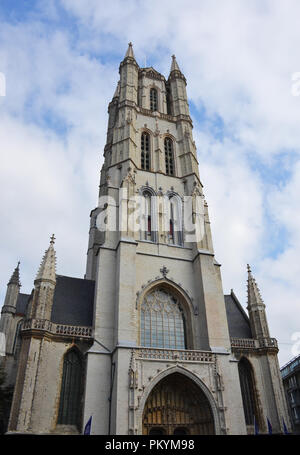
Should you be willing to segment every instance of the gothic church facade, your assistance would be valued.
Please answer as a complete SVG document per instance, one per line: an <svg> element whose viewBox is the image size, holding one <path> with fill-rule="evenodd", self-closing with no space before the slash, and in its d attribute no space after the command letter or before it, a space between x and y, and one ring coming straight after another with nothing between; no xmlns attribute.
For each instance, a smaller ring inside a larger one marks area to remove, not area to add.
<svg viewBox="0 0 300 455"><path fill-rule="evenodd" d="M82 433L85 424L92 415L91 433L109 435L134 434L253 434L255 420L261 433L267 432L267 417L272 424L274 433L283 433L283 420L290 425L277 358L277 342L269 333L265 307L256 283L248 266L248 316L233 293L224 296L219 263L215 259L207 204L204 199L186 91L186 80L173 56L168 80L152 67L142 68L137 64L131 43L119 68L120 80L109 106L108 130L100 181L99 204L91 213L86 273L84 279L57 275L54 235L39 267L31 296L20 292L19 263L10 280L1 314L0 331L6 335L6 355L0 359L5 368L8 383L14 387L7 433L72 434ZM185 198L190 202L190 209L196 236L187 235ZM140 206L139 230L129 220L129 213L135 213ZM111 229L117 219L119 229ZM100 230L99 219L106 227Z"/></svg>

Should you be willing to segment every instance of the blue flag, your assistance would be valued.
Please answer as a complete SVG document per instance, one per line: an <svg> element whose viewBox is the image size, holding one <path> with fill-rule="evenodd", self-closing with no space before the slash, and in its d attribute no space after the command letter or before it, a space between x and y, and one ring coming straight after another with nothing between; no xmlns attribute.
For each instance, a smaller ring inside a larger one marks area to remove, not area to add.
<svg viewBox="0 0 300 455"><path fill-rule="evenodd" d="M284 419L282 417L283 423L284 434L287 434L285 435L290 434L287 429Z"/></svg>
<svg viewBox="0 0 300 455"><path fill-rule="evenodd" d="M259 434L259 428L254 414L254 434L257 435Z"/></svg>
<svg viewBox="0 0 300 455"><path fill-rule="evenodd" d="M92 416L91 416L85 426L84 433L84 435L90 435L91 430Z"/></svg>
<svg viewBox="0 0 300 455"><path fill-rule="evenodd" d="M272 434L272 426L267 416L268 431L269 434Z"/></svg>

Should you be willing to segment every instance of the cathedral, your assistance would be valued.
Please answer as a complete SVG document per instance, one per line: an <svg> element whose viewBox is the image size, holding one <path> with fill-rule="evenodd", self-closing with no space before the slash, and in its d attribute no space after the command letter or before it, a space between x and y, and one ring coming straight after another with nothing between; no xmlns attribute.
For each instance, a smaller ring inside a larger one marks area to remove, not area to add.
<svg viewBox="0 0 300 455"><path fill-rule="evenodd" d="M108 129L100 180L98 205L91 212L85 277L79 278L59 275L56 269L55 239L54 234L38 268L31 294L20 293L20 263L9 280L1 314L0 329L6 340L5 356L0 357L0 362L6 374L6 385L14 388L7 419L6 434L81 434L91 417L91 434L102 435L242 435L267 432L271 424L273 433L283 433L285 424L290 429L290 424L279 367L277 341L269 333L265 306L249 265L247 315L233 291L227 296L223 292L220 265L215 258L207 204L204 198L186 90L186 79L173 55L168 80L152 67L139 67L130 42L126 54L119 68L120 78L108 109Z"/></svg>

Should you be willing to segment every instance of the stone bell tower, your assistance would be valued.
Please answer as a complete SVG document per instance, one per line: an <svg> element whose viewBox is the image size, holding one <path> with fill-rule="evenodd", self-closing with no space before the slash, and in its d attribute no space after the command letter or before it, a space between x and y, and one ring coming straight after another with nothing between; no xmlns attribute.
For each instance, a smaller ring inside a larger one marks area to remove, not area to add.
<svg viewBox="0 0 300 455"><path fill-rule="evenodd" d="M237 365L231 356L229 334L219 265L215 259L207 207L203 194L186 90L186 80L173 55L170 73L168 79L151 67L139 68L130 42L125 57L119 66L120 79L108 108L108 129L100 180L99 205L92 211L86 273L86 278L96 281L94 320L94 343L87 355L87 374L84 415L86 420L93 415L93 433L100 434L173 434L246 433L241 392L235 385L239 382ZM170 390L174 401L171 408L166 408L166 390ZM184 397L186 390L194 390L195 400L188 394ZM150 407L153 400L158 400L155 409ZM135 223L129 217L133 212Z"/></svg>
<svg viewBox="0 0 300 455"><path fill-rule="evenodd" d="M248 317L233 291L224 297L219 263L215 259L208 210L200 177L186 88L187 81L173 55L168 79L152 67L141 68L136 61L131 42L119 69L120 77L108 109L108 126L103 165L100 174L99 201L91 215L85 279L56 274L56 255L53 236L42 260L30 295L20 293L19 264L10 279L0 321L0 331L6 338L6 356L2 362L14 390L7 432L38 434L82 434L86 422L91 421L91 434L114 435L163 435L254 434L254 421L261 434L268 431L266 421L270 421L274 433L280 433L289 422L277 356L278 348L276 339L271 338L266 315L267 310L251 271L248 266Z"/></svg>

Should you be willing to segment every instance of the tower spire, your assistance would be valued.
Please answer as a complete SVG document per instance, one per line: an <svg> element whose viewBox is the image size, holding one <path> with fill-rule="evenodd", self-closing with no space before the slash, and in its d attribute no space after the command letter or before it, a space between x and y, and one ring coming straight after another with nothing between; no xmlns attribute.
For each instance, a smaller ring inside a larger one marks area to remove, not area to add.
<svg viewBox="0 0 300 455"><path fill-rule="evenodd" d="M253 305L257 305L265 307L263 300L261 296L260 291L256 282L252 274L252 272L249 264L247 264L248 278L247 282L248 300L248 307Z"/></svg>
<svg viewBox="0 0 300 455"><path fill-rule="evenodd" d="M1 314L15 314L17 301L21 285L20 281L19 268L20 262L18 262L17 266L14 271L7 285L7 289L4 304L1 311ZM6 332L5 318L0 320L0 332Z"/></svg>
<svg viewBox="0 0 300 455"><path fill-rule="evenodd" d="M113 94L113 99L116 98L118 98L120 94L120 81L118 81L116 89L114 95Z"/></svg>
<svg viewBox="0 0 300 455"><path fill-rule="evenodd" d="M181 71L178 65L175 55L173 53L172 57L172 61L171 68L170 72L175 71L175 70L181 72Z"/></svg>
<svg viewBox="0 0 300 455"><path fill-rule="evenodd" d="M19 261L16 268L15 269L9 281L8 285L13 284L15 284L21 287L20 279L19 270L20 261Z"/></svg>
<svg viewBox="0 0 300 455"><path fill-rule="evenodd" d="M55 239L54 234L53 234L50 239L50 245L48 249L46 250L44 255L40 266L36 277L36 280L51 280L55 282L56 282L56 253L54 249L54 245Z"/></svg>
<svg viewBox="0 0 300 455"><path fill-rule="evenodd" d="M134 59L135 61L135 57L134 55L132 42L129 42L128 44L128 48L126 54L125 53L125 58L129 57Z"/></svg>
<svg viewBox="0 0 300 455"><path fill-rule="evenodd" d="M268 325L266 315L265 309L265 305L261 296L260 291L257 285L256 281L253 276L249 264L247 264L248 276L247 284L248 296L248 304L247 309L249 313L250 324L253 337L257 339L268 338L270 337Z"/></svg>

